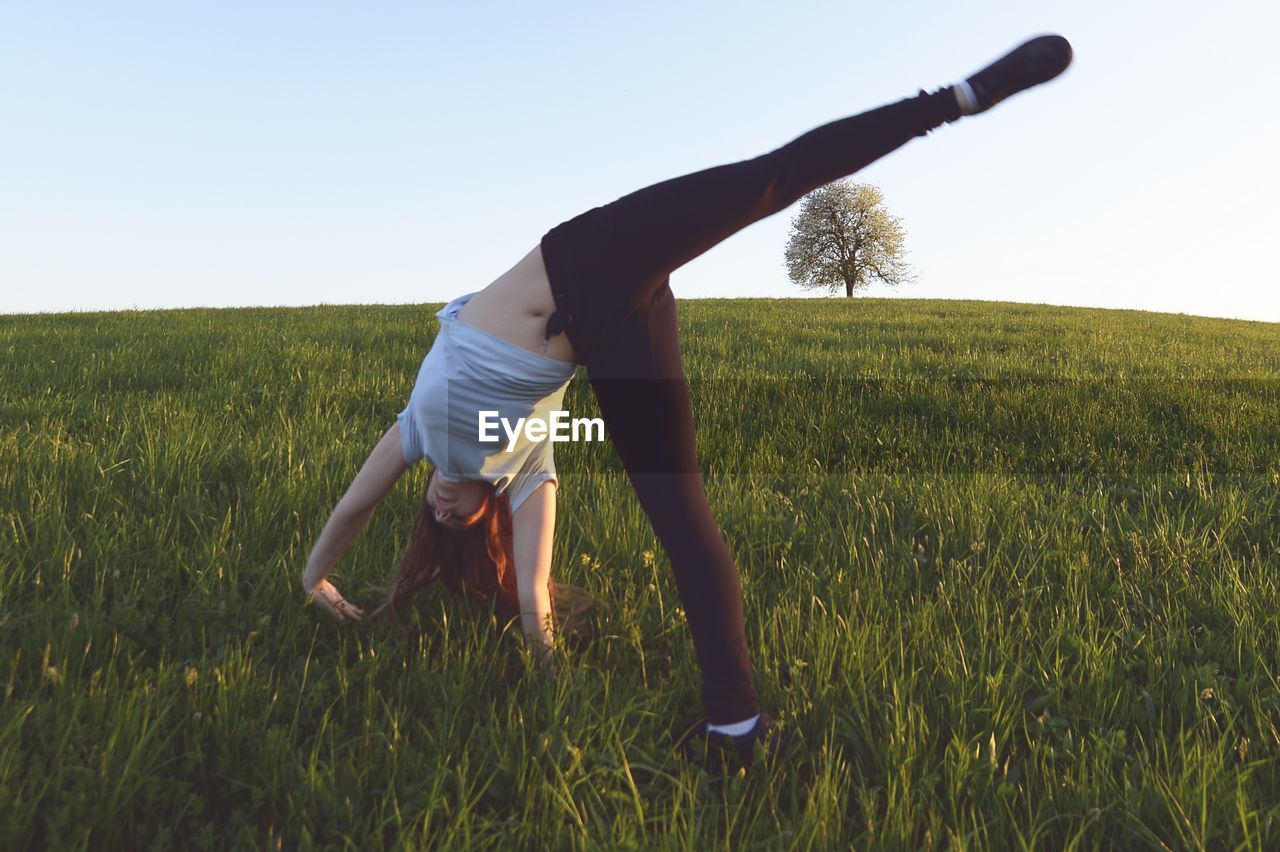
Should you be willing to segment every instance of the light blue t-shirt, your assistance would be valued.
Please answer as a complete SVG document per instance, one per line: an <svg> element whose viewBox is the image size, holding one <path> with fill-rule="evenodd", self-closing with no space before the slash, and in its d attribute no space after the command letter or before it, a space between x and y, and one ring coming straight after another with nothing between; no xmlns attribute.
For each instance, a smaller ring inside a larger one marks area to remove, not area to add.
<svg viewBox="0 0 1280 852"><path fill-rule="evenodd" d="M550 425L552 412L561 409L564 393L577 365L534 353L457 319L458 312L476 293L457 297L436 313L441 329L423 361L406 408L398 414L404 459L411 465L426 457L446 481L481 480L492 484L498 494L508 493L513 511L543 482L557 480L551 440L529 441L522 428L508 452L509 436L498 418L505 418L513 429L519 418L539 419ZM485 444L480 441L480 415L482 411L497 411L490 434L499 440Z"/></svg>

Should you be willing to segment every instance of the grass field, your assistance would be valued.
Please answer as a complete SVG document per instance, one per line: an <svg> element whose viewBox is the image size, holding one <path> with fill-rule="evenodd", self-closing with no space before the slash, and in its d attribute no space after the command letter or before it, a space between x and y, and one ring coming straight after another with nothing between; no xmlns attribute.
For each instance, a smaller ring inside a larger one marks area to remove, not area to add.
<svg viewBox="0 0 1280 852"><path fill-rule="evenodd" d="M1278 848L1280 839L1280 325L1125 312L956 302L879 300L683 301L682 336L709 495L742 575L748 630L765 703L800 743L772 772L713 777L674 760L670 740L701 717L693 649L667 562L606 444L562 445L555 579L583 586L609 603L596 642L563 652L566 676L540 681L515 630L498 636L488 611L433 589L419 596L410 629L334 624L304 601L299 582L308 549L359 464L403 404L435 330L434 306L219 310L0 317L0 848L377 847L620 848ZM370 609L405 544L427 466L418 465L391 495L331 578L350 598ZM582 374L565 398L574 417L598 413Z"/></svg>

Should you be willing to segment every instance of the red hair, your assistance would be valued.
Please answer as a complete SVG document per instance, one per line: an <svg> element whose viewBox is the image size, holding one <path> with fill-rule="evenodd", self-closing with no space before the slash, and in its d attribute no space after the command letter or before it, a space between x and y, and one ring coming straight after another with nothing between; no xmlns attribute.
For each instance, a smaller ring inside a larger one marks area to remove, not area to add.
<svg viewBox="0 0 1280 852"><path fill-rule="evenodd" d="M386 600L370 615L373 620L389 615L393 623L398 624L406 604L417 591L438 580L454 591L485 602L494 602L499 615L505 621L520 615L513 554L511 509L508 495L496 495L492 488L487 489L478 512L479 519L465 529L455 529L438 522L427 497L431 479L427 478L411 541L392 582Z"/></svg>

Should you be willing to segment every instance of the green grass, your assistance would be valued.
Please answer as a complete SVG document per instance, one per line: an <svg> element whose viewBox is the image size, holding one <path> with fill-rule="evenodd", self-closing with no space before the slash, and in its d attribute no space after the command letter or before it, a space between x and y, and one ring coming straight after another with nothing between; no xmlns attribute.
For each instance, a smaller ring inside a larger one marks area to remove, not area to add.
<svg viewBox="0 0 1280 852"><path fill-rule="evenodd" d="M766 774L712 776L674 761L670 738L700 718L697 670L670 569L607 445L559 445L560 496L555 578L590 589L610 604L597 642L565 653L566 677L539 681L515 632L497 636L489 612L433 589L421 594L408 631L333 623L305 603L298 581L310 546L351 476L404 402L435 329L434 306L172 311L0 318L0 838L0 848L344 847L1017 848L1275 848L1280 842L1280 556L1280 326L1152 314L959 302L730 300L681 303L682 338L710 497L742 576L748 628L765 705L801 739L784 766ZM347 595L371 607L404 546L426 469L418 465L392 493L332 577ZM581 374L566 397L574 417L597 413Z"/></svg>

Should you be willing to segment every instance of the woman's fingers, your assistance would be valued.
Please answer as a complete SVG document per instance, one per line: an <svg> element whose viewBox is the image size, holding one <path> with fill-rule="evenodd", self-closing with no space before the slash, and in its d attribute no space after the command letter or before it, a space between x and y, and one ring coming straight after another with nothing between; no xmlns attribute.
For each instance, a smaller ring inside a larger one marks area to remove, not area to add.
<svg viewBox="0 0 1280 852"><path fill-rule="evenodd" d="M342 617L337 607L335 602L322 595L315 595L316 600L327 613L333 618L340 621Z"/></svg>
<svg viewBox="0 0 1280 852"><path fill-rule="evenodd" d="M364 613L356 606L348 602L344 599L339 598L334 604L334 608L341 618L346 618L354 620L360 620Z"/></svg>
<svg viewBox="0 0 1280 852"><path fill-rule="evenodd" d="M350 620L362 620L364 613L359 607L345 600L335 586L325 581L314 587L311 594L313 599L317 602L337 621Z"/></svg>

